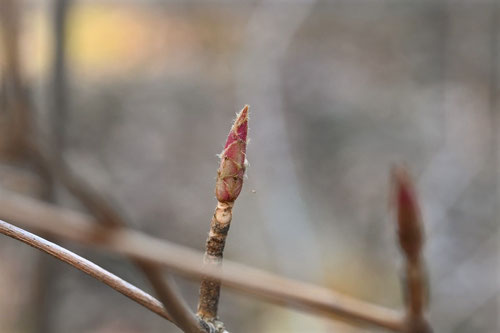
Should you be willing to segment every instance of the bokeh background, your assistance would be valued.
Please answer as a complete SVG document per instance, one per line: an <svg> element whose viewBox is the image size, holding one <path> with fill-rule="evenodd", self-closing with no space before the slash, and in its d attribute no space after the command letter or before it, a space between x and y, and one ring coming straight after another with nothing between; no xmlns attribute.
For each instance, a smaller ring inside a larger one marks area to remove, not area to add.
<svg viewBox="0 0 500 333"><path fill-rule="evenodd" d="M402 307L400 284L401 262L389 200L389 170L394 163L406 163L416 179L427 233L426 255L431 287L430 320L436 332L499 332L499 301L498 148L500 4L494 0L444 1L376 0L285 1L165 0L135 1L30 0L16 1L20 68L41 137L46 139L77 173L119 205L137 229L202 251L215 204L213 189L219 153L234 115L246 103L251 109L248 177L236 206L224 257L283 275L327 286L360 298L394 308ZM175 332L177 328L91 278L6 237L0 237L0 332L49 332ZM357 327L275 306L224 289L219 314L232 332L374 332L371 328ZM64 245L149 291L147 281L125 259L69 244ZM41 185L28 168L6 161L0 165L2 187L36 196ZM198 283L176 279L193 310L197 302ZM57 191L56 203L81 210L65 191ZM6 104L8 85L4 76L0 97L0 115ZM5 74L7 66L5 44L0 46L0 67ZM40 261L50 265L49 278L40 279ZM46 295L43 307L33 300Z"/></svg>

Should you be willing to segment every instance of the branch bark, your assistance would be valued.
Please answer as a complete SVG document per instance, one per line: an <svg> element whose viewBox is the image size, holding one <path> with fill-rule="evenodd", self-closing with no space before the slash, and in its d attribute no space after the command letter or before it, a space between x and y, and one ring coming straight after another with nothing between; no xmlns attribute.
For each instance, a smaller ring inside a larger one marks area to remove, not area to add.
<svg viewBox="0 0 500 333"><path fill-rule="evenodd" d="M155 313L168 320L174 323L173 319L166 311L160 302L148 294L136 287L90 261L66 249L33 234L0 220L0 233L29 245L50 255L70 265L107 285Z"/></svg>
<svg viewBox="0 0 500 333"><path fill-rule="evenodd" d="M182 297L174 287L175 283L169 275L166 281L162 273L162 269L157 265L146 262L142 260L131 260L144 272L151 284L156 294L167 310L178 324L179 327L185 332L193 332L197 333L202 332L212 332L213 330L208 324L201 320L199 320L189 308Z"/></svg>
<svg viewBox="0 0 500 333"><path fill-rule="evenodd" d="M225 286L260 298L273 303L292 307L329 317L337 317L355 323L385 328L397 332L403 332L403 317L400 312L356 299L325 288L285 278L260 270L225 260L223 269L212 267L202 267L200 263L203 253L164 241L139 232L124 228L112 228L96 225L94 220L85 214L58 207L6 192L0 190L0 218L48 233L56 237L103 248L109 251L161 265L188 277L195 278L205 275L215 279L220 279Z"/></svg>
<svg viewBox="0 0 500 333"><path fill-rule="evenodd" d="M212 265L219 268L222 264L223 252L227 235L229 230L232 213L232 203L228 204L219 202L211 222L210 232L206 244L206 251L203 258L204 265ZM205 276L201 279L199 301L197 315L202 319L209 322L213 322L217 317L218 306L221 286L220 280L215 279Z"/></svg>

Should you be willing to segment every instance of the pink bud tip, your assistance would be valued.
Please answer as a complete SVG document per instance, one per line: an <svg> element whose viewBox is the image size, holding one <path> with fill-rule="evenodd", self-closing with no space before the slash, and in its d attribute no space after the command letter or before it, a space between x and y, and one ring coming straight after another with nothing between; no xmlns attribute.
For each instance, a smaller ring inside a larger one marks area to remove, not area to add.
<svg viewBox="0 0 500 333"><path fill-rule="evenodd" d="M238 114L229 134L223 151L221 154L221 162L218 170L215 193L219 202L231 202L235 201L241 191L243 183L243 179L245 172L246 149L248 128L248 105L246 105Z"/></svg>
<svg viewBox="0 0 500 333"><path fill-rule="evenodd" d="M395 198L394 198L397 208L397 212L398 234L401 247L409 259L415 258L419 255L423 242L423 234L420 211L418 201L416 196L413 182L407 170L401 166L393 169L392 175L395 187Z"/></svg>

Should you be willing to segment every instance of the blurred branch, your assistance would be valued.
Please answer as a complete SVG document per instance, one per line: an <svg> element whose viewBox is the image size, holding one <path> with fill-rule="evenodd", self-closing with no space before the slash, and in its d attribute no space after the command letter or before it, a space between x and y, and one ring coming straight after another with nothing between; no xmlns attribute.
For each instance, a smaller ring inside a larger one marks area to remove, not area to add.
<svg viewBox="0 0 500 333"><path fill-rule="evenodd" d="M5 68L4 77L6 105L4 126L1 129L1 154L8 159L18 160L22 158L23 151L19 148L24 144L26 133L30 132L32 125L30 112L28 104L28 98L22 80L19 49L20 19L20 14L19 1L13 0L0 0L0 22L1 26L0 33L0 43L2 43L3 54L5 61Z"/></svg>
<svg viewBox="0 0 500 333"><path fill-rule="evenodd" d="M170 315L167 313L160 302L148 294L90 261L70 251L40 237L0 220L0 233L20 241L46 253L70 265L107 285L112 288L155 313L172 322L174 322Z"/></svg>
<svg viewBox="0 0 500 333"><path fill-rule="evenodd" d="M54 9L53 19L54 23L53 29L54 41L54 47L52 89L52 115L51 123L53 139L53 150L58 157L62 159L64 147L66 122L68 110L67 109L67 95L69 92L67 88L66 63L66 50L67 16L71 4L71 0L56 0L53 5Z"/></svg>
<svg viewBox="0 0 500 333"><path fill-rule="evenodd" d="M65 163L63 158L58 159L57 162L50 158L50 157L39 143L29 140L26 148L30 155L37 163L40 168L42 173L46 173L59 180L66 188L89 212L94 217L94 221L111 229L128 226L128 224L124 217L112 206L110 202L88 184L73 174ZM175 289L173 282L164 280L159 270L149 263L136 258L131 258L132 263L139 267L151 284L155 292L178 325L186 332L194 333L205 332L209 329L203 322L198 320L194 314L187 306L184 301Z"/></svg>
<svg viewBox="0 0 500 333"><path fill-rule="evenodd" d="M279 305L290 305L296 308L331 317L335 316L352 322L386 328L398 332L403 332L403 320L400 312L352 298L329 289L285 278L260 270L225 260L223 269L211 267L203 267L200 263L203 253L167 242L127 228L113 228L97 225L93 219L84 214L2 191L0 195L0 218L40 230L54 236L106 249L110 251L167 267L186 276L198 278L205 275L215 279L220 279L225 286L253 295Z"/></svg>
<svg viewBox="0 0 500 333"><path fill-rule="evenodd" d="M107 285L148 309L175 324L184 331L188 332L185 328L185 320L175 306L171 306L167 301L164 307L162 303L140 289L104 269L90 261L72 252L49 241L0 220L0 233L8 236L49 254L58 259L70 265ZM160 281L158 285L164 286L161 273L153 266L143 268L157 273L155 275ZM171 295L169 290L164 290L162 295L165 300L171 299L175 299L176 294ZM183 319L177 321L172 313ZM165 308L169 309L167 312Z"/></svg>
<svg viewBox="0 0 500 333"><path fill-rule="evenodd" d="M419 206L413 183L407 170L403 167L397 167L393 169L392 175L395 188L395 200L397 208L397 220L399 244L405 259L405 271L404 286L405 290L407 311L406 316L406 327L405 332L412 333L430 333L432 330L425 316L425 311L428 305L428 279L422 254L424 242L424 233Z"/></svg>
<svg viewBox="0 0 500 333"><path fill-rule="evenodd" d="M18 38L20 29L19 12L19 8L16 0L0 0L0 23L3 29L0 29L1 35L1 41L4 47L3 49L7 75L9 78L13 78L17 80L20 78L19 71L20 71L19 58L19 47ZM16 85L20 87L20 84Z"/></svg>
<svg viewBox="0 0 500 333"><path fill-rule="evenodd" d="M190 310L182 297L176 288L172 287L176 284L171 277L167 275L167 280L163 277L162 268L157 265L148 263L141 260L132 260L146 275L158 297L165 306L167 310L179 324L178 326L183 329L184 332L191 332L195 333L204 332L213 332L212 326L197 318L194 313Z"/></svg>

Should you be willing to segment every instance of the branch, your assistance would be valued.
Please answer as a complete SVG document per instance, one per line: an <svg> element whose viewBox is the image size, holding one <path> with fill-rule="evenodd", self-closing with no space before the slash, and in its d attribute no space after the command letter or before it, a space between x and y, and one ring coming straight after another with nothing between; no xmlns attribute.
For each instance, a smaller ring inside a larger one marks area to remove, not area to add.
<svg viewBox="0 0 500 333"><path fill-rule="evenodd" d="M405 260L405 270L403 282L403 286L405 290L406 304L405 332L412 333L429 333L433 331L426 318L425 314L428 304L428 278L425 269L425 264L422 253L424 242L424 231L418 202L415 191L413 182L407 170L403 167L395 167L392 172L392 178L395 188L395 200L397 207L397 220L399 244Z"/></svg>
<svg viewBox="0 0 500 333"><path fill-rule="evenodd" d="M221 160L217 175L215 191L218 202L216 209L211 221L209 235L206 242L206 249L203 260L205 265L219 266L222 265L223 253L227 236L230 226L232 218L232 210L234 202L237 198L242 188L245 171L248 124L248 105L246 105L238 115L229 133L225 147L220 156ZM200 286L199 302L197 315L202 319L208 322L213 322L217 319L217 315L221 284L219 280L211 279L203 276ZM223 326L222 322L218 322L221 331L223 331Z"/></svg>
<svg viewBox="0 0 500 333"><path fill-rule="evenodd" d="M355 299L329 289L285 278L226 260L222 270L212 267L202 267L200 263L203 253L155 238L139 232L124 228L110 228L96 225L93 219L84 214L70 210L57 207L0 190L0 218L40 230L54 236L94 246L98 246L110 251L161 265L191 278L197 278L204 275L220 280L228 287L260 298L279 305L286 305L330 317L335 316L357 323L386 328L398 332L403 332L403 319L401 314L397 311Z"/></svg>
<svg viewBox="0 0 500 333"><path fill-rule="evenodd" d="M66 188L92 215L96 223L111 228L118 228L128 226L127 222L109 202L101 194L75 175L71 173L69 166L66 165L62 158L56 163L37 142L29 141L25 148L39 168L41 173L49 174L60 181ZM142 271L151 284L156 294L179 326L184 332L193 333L206 332L210 330L204 322L199 321L176 290L174 281L168 281L164 280L159 270L149 263L135 258L130 258L133 263Z"/></svg>
<svg viewBox="0 0 500 333"><path fill-rule="evenodd" d="M0 233L22 242L49 254L100 281L148 309L166 319L173 322L172 318L165 310L160 302L140 289L111 273L90 261L66 249L33 234L0 220Z"/></svg>
<svg viewBox="0 0 500 333"><path fill-rule="evenodd" d="M161 267L157 265L146 262L142 260L131 259L146 275L158 297L164 305L168 312L175 320L180 328L185 332L192 332L196 333L201 332L212 332L211 327L203 321L197 319L193 312L192 312L184 301L181 295L177 292L177 288L172 287L176 284L169 275L166 281L163 276Z"/></svg>

